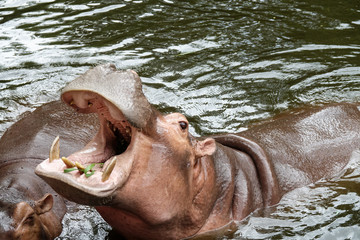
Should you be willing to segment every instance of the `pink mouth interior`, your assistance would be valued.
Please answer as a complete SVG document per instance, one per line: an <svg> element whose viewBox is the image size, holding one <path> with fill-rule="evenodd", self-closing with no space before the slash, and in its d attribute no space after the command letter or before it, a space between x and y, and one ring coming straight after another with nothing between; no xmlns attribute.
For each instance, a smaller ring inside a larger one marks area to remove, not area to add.
<svg viewBox="0 0 360 240"><path fill-rule="evenodd" d="M111 103L108 102L101 97L98 96L87 101L86 108L80 108L76 101L70 101L70 105L80 112L88 113L93 112L97 112L100 122L100 127L98 132L94 138L81 150L70 155L68 159L74 162L76 161L83 164L92 163L103 163L110 159L112 156L119 155L125 152L131 141L132 126L128 122L123 114L119 110L115 110Z"/></svg>
<svg viewBox="0 0 360 240"><path fill-rule="evenodd" d="M97 113L100 121L100 126L98 132L90 142L82 149L68 156L67 159L74 163L77 162L86 167L95 163L95 167L92 168L93 174L88 176L77 168L70 172L64 171L74 167L67 166L64 162L59 159L55 159L51 162L47 159L37 166L35 172L49 183L55 190L68 199L82 204L95 205L101 205L105 202L111 200L114 192L125 184L129 177L132 169L134 158L134 145L136 136L139 129L131 125L120 109L116 107L109 101L97 94L91 92L81 91L72 91L62 95L63 100L77 111L81 113ZM82 129L87 130L87 126L85 124ZM112 161L111 167L107 168ZM60 146L61 144L61 135L60 137Z"/></svg>
<svg viewBox="0 0 360 240"><path fill-rule="evenodd" d="M89 186L98 186L105 185L110 183L115 184L125 181L125 176L129 173L131 162L128 155L124 154L131 142L132 134L136 129L132 127L120 110L116 108L108 101L97 94L85 92L75 92L73 93L68 93L63 95L63 100L79 112L84 113L92 113L94 112L98 114L100 125L98 132L90 142L82 149L70 155L67 158L74 163L79 162L85 167L93 163L104 163L103 166L96 164L94 168L92 168L96 173L87 179L82 172L78 171L67 173L74 177L78 183L85 184ZM121 161L117 160L117 166L110 176L109 181L104 182L101 180L102 172L107 166L112 158L121 155ZM53 169L56 168L61 172L68 168L62 161L53 161L57 162L55 167L54 163L51 163ZM84 126L85 132L86 130L86 126Z"/></svg>
<svg viewBox="0 0 360 240"><path fill-rule="evenodd" d="M64 101L74 108L79 112L88 113L97 112L100 122L100 127L98 132L95 136L83 149L68 156L68 159L74 162L76 161L83 164L92 163L103 163L110 159L112 156L119 155L126 151L127 148L130 144L133 128L122 113L121 111L116 108L109 102L100 96L92 93L75 92L75 93L64 94L63 97ZM84 126L85 130L86 126Z"/></svg>

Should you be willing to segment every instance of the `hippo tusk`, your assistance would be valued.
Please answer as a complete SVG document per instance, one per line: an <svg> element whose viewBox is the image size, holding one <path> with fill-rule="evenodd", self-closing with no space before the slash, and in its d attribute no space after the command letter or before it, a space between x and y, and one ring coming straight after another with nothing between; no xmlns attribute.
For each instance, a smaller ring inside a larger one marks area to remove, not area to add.
<svg viewBox="0 0 360 240"><path fill-rule="evenodd" d="M130 136L128 137L131 137L131 130L129 126L126 126L126 131L125 129L126 133Z"/></svg>
<svg viewBox="0 0 360 240"><path fill-rule="evenodd" d="M76 161L75 164L76 167L80 170L84 170L85 168L82 164Z"/></svg>
<svg viewBox="0 0 360 240"><path fill-rule="evenodd" d="M109 179L110 176L116 164L116 156L114 156L103 172L102 179L103 182Z"/></svg>
<svg viewBox="0 0 360 240"><path fill-rule="evenodd" d="M50 163L53 162L54 159L59 159L60 157L59 140L59 136L57 136L54 140L51 146L49 154L49 161Z"/></svg>
<svg viewBox="0 0 360 240"><path fill-rule="evenodd" d="M68 168L72 168L75 167L75 164L71 161L65 157L60 158L62 159L62 160Z"/></svg>

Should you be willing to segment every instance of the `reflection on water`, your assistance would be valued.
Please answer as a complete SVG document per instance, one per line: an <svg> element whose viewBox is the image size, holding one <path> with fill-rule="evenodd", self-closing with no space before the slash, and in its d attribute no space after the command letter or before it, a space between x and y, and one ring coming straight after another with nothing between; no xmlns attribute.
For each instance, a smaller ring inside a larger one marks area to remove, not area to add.
<svg viewBox="0 0 360 240"><path fill-rule="evenodd" d="M322 181L311 186L301 188L287 194L277 206L269 213L265 213L261 211L256 212L249 218L239 224L236 232L232 233L232 238L249 239L294 239L294 237L298 239L360 239L360 229L358 223L360 216L360 181L360 172L359 168L360 152L357 152L353 157L354 163L348 169L344 176L333 181Z"/></svg>
<svg viewBox="0 0 360 240"><path fill-rule="evenodd" d="M143 0L107 1L4 0L0 2L0 108L0 134L23 113L58 97L61 87L92 66L106 62L113 62L120 68L133 68L143 77L145 95L163 112L179 111L186 114L192 125L192 132L197 135L228 131L238 131L247 127L249 123L263 119L283 110L307 103L343 101L360 101L360 4L356 1L301 1L282 0L272 1L255 0L241 1L189 1L185 2L168 0L158 1ZM344 186L340 180L330 184L322 183L306 190L304 196L284 200L270 216L254 215L241 224L233 237L250 239L295 237L308 239L319 238L325 239L332 234L356 238L360 234L356 221L359 197L353 189L357 182L350 178ZM93 209L83 209L78 213L70 213L66 220L79 227L80 218L88 224L88 238L80 231L75 234L80 239L104 239L109 228L98 220L89 220L87 212ZM74 235L68 228L63 239ZM91 229L103 229L95 232Z"/></svg>

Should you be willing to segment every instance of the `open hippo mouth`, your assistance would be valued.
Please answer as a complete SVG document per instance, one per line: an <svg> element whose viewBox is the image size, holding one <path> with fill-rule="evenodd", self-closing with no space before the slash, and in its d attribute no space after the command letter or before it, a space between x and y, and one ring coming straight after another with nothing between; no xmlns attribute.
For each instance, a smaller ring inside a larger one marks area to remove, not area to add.
<svg viewBox="0 0 360 240"><path fill-rule="evenodd" d="M113 65L101 65L87 72L70 83L63 89L62 96L63 101L81 113L97 113L99 118L100 126L97 134L83 149L68 156L60 158L59 149L59 138L55 139L51 147L49 158L37 166L36 173L43 178L59 193L70 200L83 204L94 205L102 205L110 201L113 196L114 191L124 185L130 174L133 163L134 150L133 146L137 135L147 127L153 114L152 108L142 91L141 81L137 74L131 70L123 71L117 71Z"/></svg>

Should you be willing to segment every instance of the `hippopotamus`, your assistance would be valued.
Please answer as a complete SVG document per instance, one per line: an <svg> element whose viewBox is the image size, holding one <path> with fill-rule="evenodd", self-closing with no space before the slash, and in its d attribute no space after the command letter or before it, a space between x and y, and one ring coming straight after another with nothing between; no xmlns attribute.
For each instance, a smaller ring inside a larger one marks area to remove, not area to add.
<svg viewBox="0 0 360 240"><path fill-rule="evenodd" d="M195 137L189 131L189 123L186 117L180 113L162 114L149 103L144 94L139 76L132 70L117 70L114 65L106 64L91 69L68 84L62 91L61 100L80 114L97 114L99 121L99 130L84 148L62 157L52 154L60 151L58 147L51 148L49 157L36 167L36 173L46 181L57 192L69 200L82 204L94 206L101 215L121 236L131 239L178 239L191 237L214 230L243 219L255 210L277 204L284 194L296 188L337 175L346 167L353 152L359 148L360 138L360 114L358 105L354 103L338 103L313 106L290 112L253 126L239 133L229 133L203 137ZM61 128L64 134L69 134L70 128ZM90 124L84 124L83 131L87 131ZM82 139L75 131L73 138ZM67 142L62 138L60 132L60 142ZM61 120L70 121L62 115Z"/></svg>
<svg viewBox="0 0 360 240"><path fill-rule="evenodd" d="M0 140L0 189L1 193L0 198L0 239L36 240L53 239L61 233L62 229L61 221L67 210L67 207L63 197L57 193L42 179L35 174L35 167L49 155L49 147L52 141L60 132L64 138L63 144L67 155L79 148L83 147L96 131L96 127L91 133L91 126L87 128L87 131L79 131L76 137L69 132L68 134L63 131L70 123L72 130L76 130L76 126L83 128L83 122L91 123L95 126L98 120L92 116L80 115L75 112L65 111L65 105L58 101L42 106L30 114L26 114L6 131ZM71 123L66 121L66 119L71 119ZM62 128L58 127L61 124Z"/></svg>

